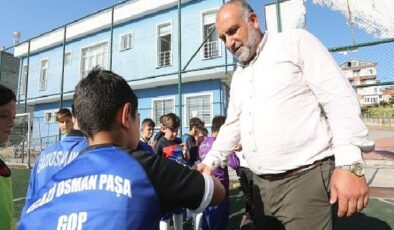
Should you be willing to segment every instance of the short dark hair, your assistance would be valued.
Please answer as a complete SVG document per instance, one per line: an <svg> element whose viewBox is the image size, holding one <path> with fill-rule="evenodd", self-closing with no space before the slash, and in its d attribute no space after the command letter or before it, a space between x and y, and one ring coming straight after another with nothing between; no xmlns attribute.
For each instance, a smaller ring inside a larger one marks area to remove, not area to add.
<svg viewBox="0 0 394 230"><path fill-rule="evenodd" d="M226 117L224 116L215 116L212 120L212 124L211 131L214 132L218 132L221 126L225 123Z"/></svg>
<svg viewBox="0 0 394 230"><path fill-rule="evenodd" d="M150 127L155 127L155 122L150 118L146 118L142 121L141 126L142 127L146 125Z"/></svg>
<svg viewBox="0 0 394 230"><path fill-rule="evenodd" d="M70 110L66 108L62 108L57 112L56 113L56 121L61 122L62 122L67 118L71 119L72 118L72 114Z"/></svg>
<svg viewBox="0 0 394 230"><path fill-rule="evenodd" d="M197 126L196 129L197 133L201 133L205 136L209 135L208 134L208 131L206 127L202 126Z"/></svg>
<svg viewBox="0 0 394 230"><path fill-rule="evenodd" d="M200 118L196 117L192 117L189 121L189 126L191 131L194 128L192 127L197 127L204 126L205 124Z"/></svg>
<svg viewBox="0 0 394 230"><path fill-rule="evenodd" d="M100 131L110 131L113 127L115 118L118 111L125 103L131 103L131 116L136 119L135 114L138 108L138 99L129 85L122 77L110 71L95 67L88 74L88 75L77 84L73 99L73 103L75 108L75 114L81 130L90 137Z"/></svg>
<svg viewBox="0 0 394 230"><path fill-rule="evenodd" d="M15 101L16 103L16 96L14 92L12 90L5 86L1 84L0 85L0 106L7 104L11 101Z"/></svg>
<svg viewBox="0 0 394 230"><path fill-rule="evenodd" d="M175 129L180 127L180 120L178 116L176 114L172 113L169 113L165 115L162 120L164 129L165 128L168 128Z"/></svg>

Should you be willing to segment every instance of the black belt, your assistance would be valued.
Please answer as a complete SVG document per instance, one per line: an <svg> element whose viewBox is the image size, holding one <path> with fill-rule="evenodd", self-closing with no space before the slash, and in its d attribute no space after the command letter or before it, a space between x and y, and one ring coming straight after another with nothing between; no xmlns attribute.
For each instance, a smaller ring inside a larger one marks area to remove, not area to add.
<svg viewBox="0 0 394 230"><path fill-rule="evenodd" d="M334 156L330 156L319 160L318 160L311 164L302 166L295 169L292 169L282 173L274 174L268 174L258 175L260 178L271 181L279 180L293 176L298 176L311 170L317 167L318 166L322 165L323 162L329 160L334 160Z"/></svg>

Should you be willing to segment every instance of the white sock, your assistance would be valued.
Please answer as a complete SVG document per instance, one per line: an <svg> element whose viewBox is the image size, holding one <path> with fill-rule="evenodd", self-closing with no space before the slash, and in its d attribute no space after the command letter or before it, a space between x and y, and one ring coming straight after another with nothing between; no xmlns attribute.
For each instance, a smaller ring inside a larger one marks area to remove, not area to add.
<svg viewBox="0 0 394 230"><path fill-rule="evenodd" d="M166 220L163 221L162 219L160 222L160 226L159 224L160 227L160 230L168 230L170 222L170 219Z"/></svg>
<svg viewBox="0 0 394 230"><path fill-rule="evenodd" d="M196 213L195 218L194 230L200 230L201 228L202 223L203 213Z"/></svg>
<svg viewBox="0 0 394 230"><path fill-rule="evenodd" d="M177 214L179 215L174 214L173 217L174 226L174 230L183 230L183 214Z"/></svg>

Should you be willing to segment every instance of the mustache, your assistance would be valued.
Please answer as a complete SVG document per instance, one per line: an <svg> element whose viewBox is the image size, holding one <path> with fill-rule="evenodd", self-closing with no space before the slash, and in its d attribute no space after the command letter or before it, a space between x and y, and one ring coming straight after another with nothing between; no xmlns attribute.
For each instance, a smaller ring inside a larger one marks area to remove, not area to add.
<svg viewBox="0 0 394 230"><path fill-rule="evenodd" d="M242 45L243 44L237 42L235 43L234 44L231 48L230 51L231 53L235 53Z"/></svg>

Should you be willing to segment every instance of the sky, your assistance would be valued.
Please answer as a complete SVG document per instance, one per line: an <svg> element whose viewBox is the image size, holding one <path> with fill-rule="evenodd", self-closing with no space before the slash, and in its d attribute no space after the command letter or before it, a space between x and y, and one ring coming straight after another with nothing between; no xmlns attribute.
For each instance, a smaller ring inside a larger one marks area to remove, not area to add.
<svg viewBox="0 0 394 230"><path fill-rule="evenodd" d="M24 41L75 20L119 2L121 0L0 0L0 47L9 47L13 45L13 32L18 31L22 34L20 41ZM343 14L339 11L334 11L327 7L317 4L313 2L326 2L331 0L306 0L306 29L311 32L321 40L323 44L330 48L352 45L354 39L356 43L372 42L378 39L366 33L365 30L355 27L352 30ZM359 49L355 52L349 52L345 55L336 53L333 55L338 64L353 58L369 61L378 62L377 69L378 77L382 82L389 81L394 81L394 77L392 69L394 57L394 42L389 44ZM265 29L265 19L263 5L274 2L274 0L248 0L259 17L262 31Z"/></svg>

